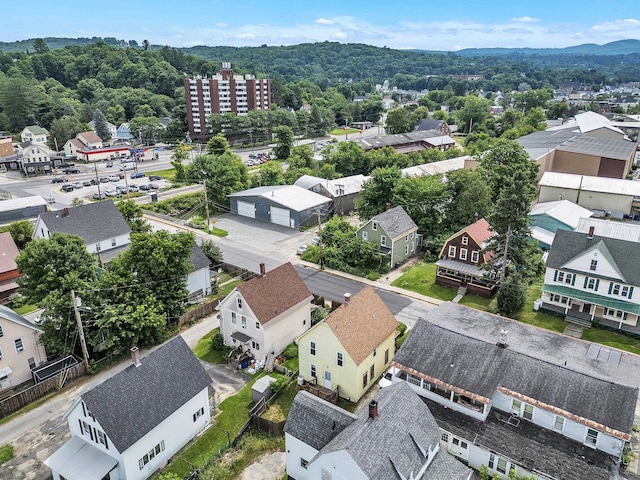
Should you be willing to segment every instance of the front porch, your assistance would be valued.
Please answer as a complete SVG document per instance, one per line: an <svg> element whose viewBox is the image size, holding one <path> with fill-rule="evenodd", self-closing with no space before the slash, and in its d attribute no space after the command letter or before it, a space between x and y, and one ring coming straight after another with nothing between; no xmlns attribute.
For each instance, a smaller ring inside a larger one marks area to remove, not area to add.
<svg viewBox="0 0 640 480"><path fill-rule="evenodd" d="M498 288L496 280L488 276L486 271L480 267L452 260L441 259L436 262L436 284L447 287L457 289L461 287L466 287L468 293L480 296L486 298L491 298L496 292Z"/></svg>
<svg viewBox="0 0 640 480"><path fill-rule="evenodd" d="M333 390L327 388L314 382L303 381L305 382L300 387L315 396L331 403L337 404L339 397L339 388L338 386Z"/></svg>

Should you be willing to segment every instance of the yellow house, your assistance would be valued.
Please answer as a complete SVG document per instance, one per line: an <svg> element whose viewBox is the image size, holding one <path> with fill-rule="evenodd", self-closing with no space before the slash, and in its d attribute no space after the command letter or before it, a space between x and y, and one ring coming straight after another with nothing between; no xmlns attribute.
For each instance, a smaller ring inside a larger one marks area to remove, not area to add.
<svg viewBox="0 0 640 480"><path fill-rule="evenodd" d="M350 294L345 294L345 303L335 310L327 317L298 338L300 373L306 381L315 383L331 390L338 388L338 395L353 402L357 402L384 372L389 365L395 353L395 336L398 323L391 312L371 287L367 286L352 298Z"/></svg>

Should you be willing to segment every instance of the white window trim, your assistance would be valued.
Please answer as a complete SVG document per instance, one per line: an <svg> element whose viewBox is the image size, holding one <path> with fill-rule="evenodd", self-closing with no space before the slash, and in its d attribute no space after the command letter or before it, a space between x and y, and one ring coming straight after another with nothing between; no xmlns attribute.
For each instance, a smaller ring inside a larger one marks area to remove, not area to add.
<svg viewBox="0 0 640 480"><path fill-rule="evenodd" d="M472 264L473 263L478 263L479 259L479 252L477 251L473 251L471 257Z"/></svg>
<svg viewBox="0 0 640 480"><path fill-rule="evenodd" d="M454 246L449 246L448 251L448 257L455 258L456 256L456 247Z"/></svg>

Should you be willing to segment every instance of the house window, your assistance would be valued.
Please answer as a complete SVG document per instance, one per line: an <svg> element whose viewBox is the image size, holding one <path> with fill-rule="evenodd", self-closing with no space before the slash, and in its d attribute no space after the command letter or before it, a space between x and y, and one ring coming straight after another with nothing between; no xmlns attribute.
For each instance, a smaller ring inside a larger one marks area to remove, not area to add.
<svg viewBox="0 0 640 480"><path fill-rule="evenodd" d="M522 405L521 401L517 400L518 399L513 399L512 402L512 412L517 415L520 415L521 405Z"/></svg>
<svg viewBox="0 0 640 480"><path fill-rule="evenodd" d="M627 312L610 308L605 308L604 312L604 316L611 317L617 320L626 320L628 315Z"/></svg>
<svg viewBox="0 0 640 480"><path fill-rule="evenodd" d="M374 379L375 375L375 366L373 363L370 367L370 375L369 375L372 380Z"/></svg>
<svg viewBox="0 0 640 480"><path fill-rule="evenodd" d="M0 327L0 338L4 336L3 330L1 325Z"/></svg>
<svg viewBox="0 0 640 480"><path fill-rule="evenodd" d="M374 348L372 355L374 358L377 354L377 348Z"/></svg>
<svg viewBox="0 0 640 480"><path fill-rule="evenodd" d="M343 365L343 353L341 352L337 352L336 357L336 362L337 366L342 367Z"/></svg>
<svg viewBox="0 0 640 480"><path fill-rule="evenodd" d="M468 245L468 240L469 240L467 236L463 236L461 240L462 245Z"/></svg>
<svg viewBox="0 0 640 480"><path fill-rule="evenodd" d="M362 381L362 387L365 388L366 388L368 382L368 378L366 370L363 374Z"/></svg>
<svg viewBox="0 0 640 480"><path fill-rule="evenodd" d="M414 242L411 242L410 247L410 251L413 252L414 252L415 247Z"/></svg>
<svg viewBox="0 0 640 480"><path fill-rule="evenodd" d="M237 322L236 314L235 312L231 312L231 320L233 324L236 324Z"/></svg>
<svg viewBox="0 0 640 480"><path fill-rule="evenodd" d="M562 432L564 427L564 417L556 415L554 422L554 424L553 429L559 432Z"/></svg>
<svg viewBox="0 0 640 480"><path fill-rule="evenodd" d="M115 239L111 239L111 246L114 247L116 246L116 239L114 238Z"/></svg>
<svg viewBox="0 0 640 480"><path fill-rule="evenodd" d="M551 294L550 297L550 301L554 303L567 304L568 302L568 297L562 296L555 294Z"/></svg>
<svg viewBox="0 0 640 480"><path fill-rule="evenodd" d="M628 298L631 298L632 293L633 289L626 285L610 283L609 294L620 296Z"/></svg>
<svg viewBox="0 0 640 480"><path fill-rule="evenodd" d="M585 440L584 444L590 447L595 448L596 448L598 436L599 432L590 428L587 428L587 431Z"/></svg>
<svg viewBox="0 0 640 480"><path fill-rule="evenodd" d="M0 349L0 360L4 359L3 358L3 355L1 347Z"/></svg>
<svg viewBox="0 0 640 480"><path fill-rule="evenodd" d="M386 349L385 352L384 362L386 365L389 361L389 349Z"/></svg>
<svg viewBox="0 0 640 480"><path fill-rule="evenodd" d="M454 445L466 450L468 448L468 444L466 442L459 439L455 437L453 437L452 441L453 445Z"/></svg>
<svg viewBox="0 0 640 480"><path fill-rule="evenodd" d="M454 246L449 246L448 252L448 256L452 258L455 258L456 256L456 247Z"/></svg>
<svg viewBox="0 0 640 480"><path fill-rule="evenodd" d="M308 461L302 458L300 458L300 466L305 469L307 469Z"/></svg>
<svg viewBox="0 0 640 480"><path fill-rule="evenodd" d="M444 431L441 435L441 441L447 443L448 443L448 433L444 433Z"/></svg>
<svg viewBox="0 0 640 480"><path fill-rule="evenodd" d="M598 260L591 260L590 269L592 271L596 271L597 267Z"/></svg>
<svg viewBox="0 0 640 480"><path fill-rule="evenodd" d="M260 323L258 322L255 323L255 327L258 331L260 328Z"/></svg>
<svg viewBox="0 0 640 480"><path fill-rule="evenodd" d="M248 328L247 327L247 320L245 316L242 316L241 319L241 327L244 329Z"/></svg>
<svg viewBox="0 0 640 480"><path fill-rule="evenodd" d="M24 346L23 342L21 338L17 338L19 339L15 339L14 342L16 352L20 353L20 352L24 351Z"/></svg>
<svg viewBox="0 0 640 480"><path fill-rule="evenodd" d="M28 359L28 361L29 369L32 370L36 367L36 363L34 357Z"/></svg>
<svg viewBox="0 0 640 480"><path fill-rule="evenodd" d="M82 430L83 435L89 436L93 441L93 439L92 430L90 425L86 422L82 420L80 420L81 432Z"/></svg>
<svg viewBox="0 0 640 480"><path fill-rule="evenodd" d="M533 416L534 407L532 405L526 404L524 406L523 414L523 418L531 421Z"/></svg>
<svg viewBox="0 0 640 480"><path fill-rule="evenodd" d="M506 459L499 457L497 461L497 465L496 469L499 473L506 474L507 470L507 463Z"/></svg>
<svg viewBox="0 0 640 480"><path fill-rule="evenodd" d="M101 431L96 429L95 431L96 435L95 441L99 444L103 444L108 450L108 446L106 437L105 433Z"/></svg>
<svg viewBox="0 0 640 480"><path fill-rule="evenodd" d="M240 309L242 309L242 298L238 297L237 300L237 307Z"/></svg>
<svg viewBox="0 0 640 480"><path fill-rule="evenodd" d="M193 415L193 420L194 422L200 417L204 415L204 407L202 407L196 411Z"/></svg>
<svg viewBox="0 0 640 480"><path fill-rule="evenodd" d="M466 261L467 259L467 249L465 248L461 248L460 251L460 260Z"/></svg>
<svg viewBox="0 0 640 480"><path fill-rule="evenodd" d="M381 234L380 241L382 247L386 246L386 236L382 235Z"/></svg>
<svg viewBox="0 0 640 480"><path fill-rule="evenodd" d="M362 234L362 238L364 241L368 241L368 233L367 231L363 231Z"/></svg>
<svg viewBox="0 0 640 480"><path fill-rule="evenodd" d="M569 273L557 271L555 280L559 283L573 284L574 279L575 275L571 273Z"/></svg>
<svg viewBox="0 0 640 480"><path fill-rule="evenodd" d="M585 288L592 290L596 290L597 291L599 283L599 279L592 278L588 278L586 279L585 280Z"/></svg>
<svg viewBox="0 0 640 480"><path fill-rule="evenodd" d="M316 365L312 364L310 364L310 376L313 378L317 378L317 370Z"/></svg>
<svg viewBox="0 0 640 480"><path fill-rule="evenodd" d="M408 255L409 251L409 247L407 244L405 247L405 255Z"/></svg>
<svg viewBox="0 0 640 480"><path fill-rule="evenodd" d="M252 348L258 351L259 351L260 347L258 342L252 341Z"/></svg>
<svg viewBox="0 0 640 480"><path fill-rule="evenodd" d="M378 222L374 221L372 223L372 229L373 231L377 231L377 223Z"/></svg>
<svg viewBox="0 0 640 480"><path fill-rule="evenodd" d="M316 354L316 344L314 341L310 341L310 355L315 356Z"/></svg>
<svg viewBox="0 0 640 480"><path fill-rule="evenodd" d="M161 452L165 449L164 441L162 441L153 448L139 460L139 465L140 471L154 458Z"/></svg>
<svg viewBox="0 0 640 480"><path fill-rule="evenodd" d="M473 251L471 257L471 261L474 263L478 263L479 257L479 252L477 251Z"/></svg>
<svg viewBox="0 0 640 480"><path fill-rule="evenodd" d="M405 238L405 242L408 242L409 239L409 235L406 235Z"/></svg>

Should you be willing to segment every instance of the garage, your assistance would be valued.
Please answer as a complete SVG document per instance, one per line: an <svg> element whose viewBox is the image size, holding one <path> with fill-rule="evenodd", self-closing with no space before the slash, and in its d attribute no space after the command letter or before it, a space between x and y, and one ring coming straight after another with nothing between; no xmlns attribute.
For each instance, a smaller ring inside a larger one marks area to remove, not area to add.
<svg viewBox="0 0 640 480"><path fill-rule="evenodd" d="M239 215L251 218L255 218L255 204L249 202L239 201L237 202L238 208L238 213Z"/></svg>
<svg viewBox="0 0 640 480"><path fill-rule="evenodd" d="M272 206L270 207L271 217L271 221L272 223L285 226L290 227L290 210L285 208L280 208Z"/></svg>

